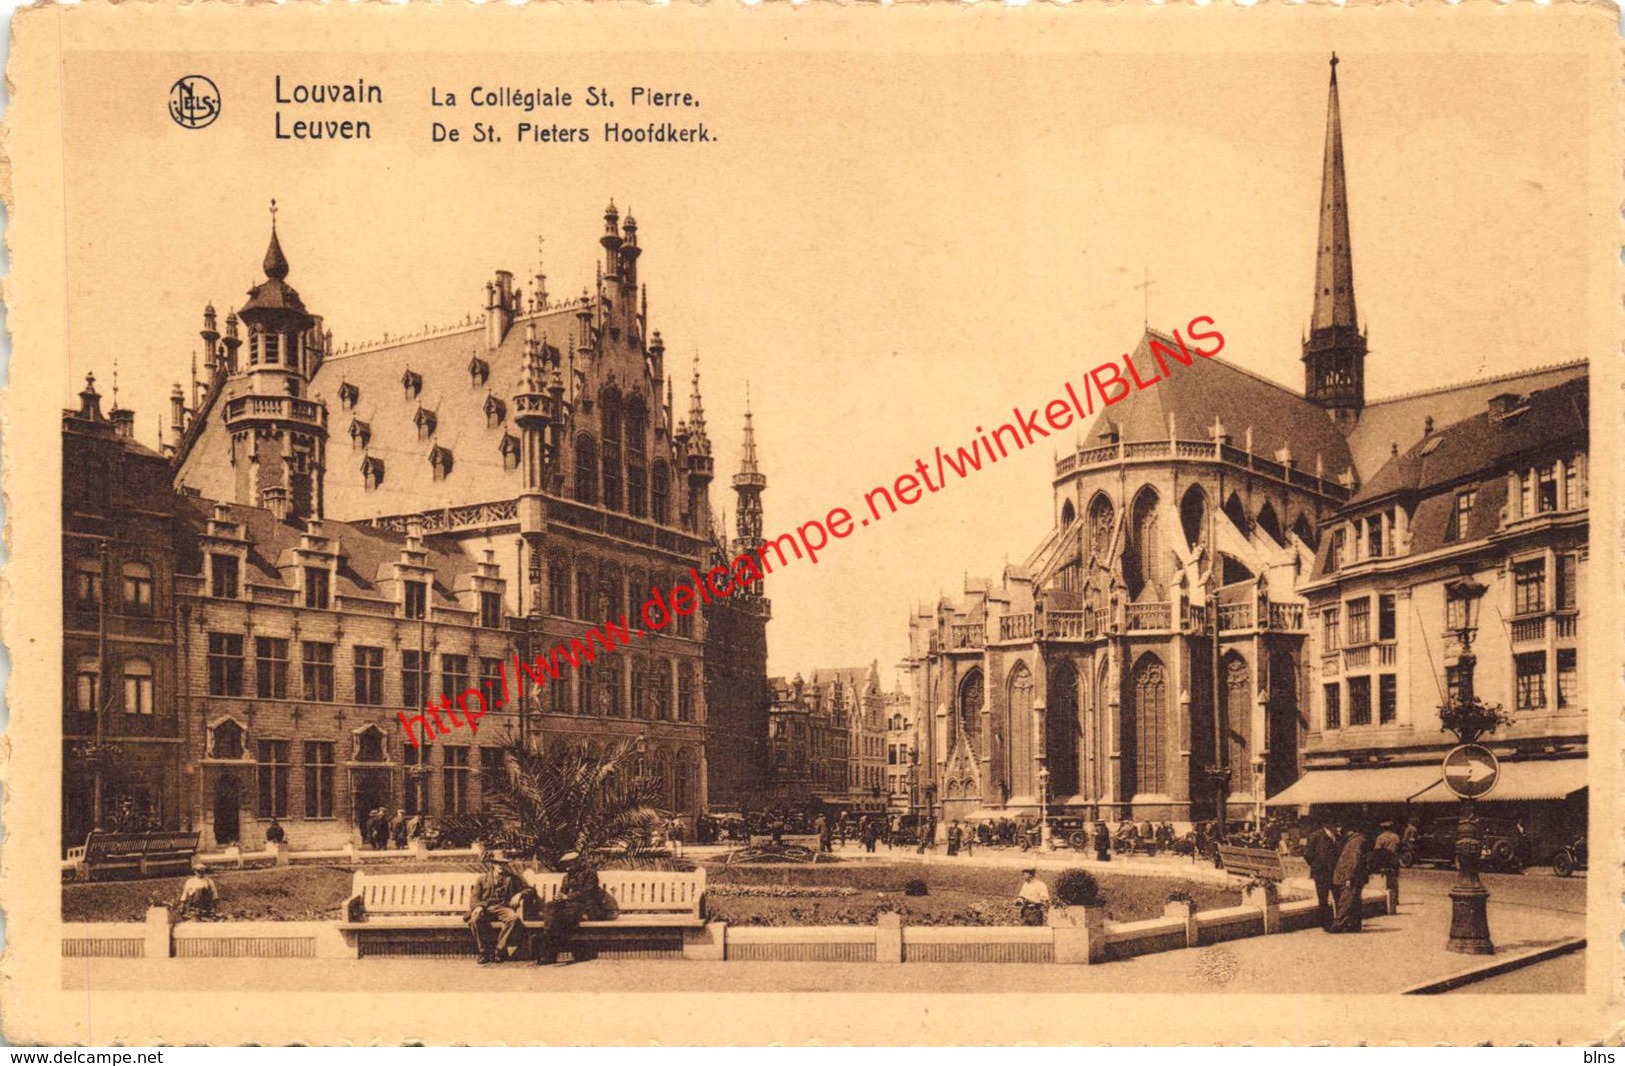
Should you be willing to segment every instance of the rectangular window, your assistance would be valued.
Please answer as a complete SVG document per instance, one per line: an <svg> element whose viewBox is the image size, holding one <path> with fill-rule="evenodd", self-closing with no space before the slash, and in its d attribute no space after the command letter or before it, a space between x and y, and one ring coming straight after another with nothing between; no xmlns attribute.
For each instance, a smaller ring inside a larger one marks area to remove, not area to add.
<svg viewBox="0 0 1625 1066"><path fill-rule="evenodd" d="M1340 649L1340 613L1338 608L1330 608L1322 611L1322 628L1323 644L1322 651L1327 653L1334 652Z"/></svg>
<svg viewBox="0 0 1625 1066"><path fill-rule="evenodd" d="M1337 572L1342 568L1345 556L1345 531L1340 528L1333 531L1331 535L1327 566L1328 572Z"/></svg>
<svg viewBox="0 0 1625 1066"><path fill-rule="evenodd" d="M123 578L123 602L125 612L133 615L148 616L152 613L153 593L153 582L150 571L144 564L133 564L126 568Z"/></svg>
<svg viewBox="0 0 1625 1066"><path fill-rule="evenodd" d="M420 581L405 581L404 586L404 596L403 600L404 616L409 619L422 619L426 618L427 594L427 587L425 583Z"/></svg>
<svg viewBox="0 0 1625 1066"><path fill-rule="evenodd" d="M239 563L236 556L222 554L211 554L211 596L218 598L239 598Z"/></svg>
<svg viewBox="0 0 1625 1066"><path fill-rule="evenodd" d="M1537 508L1539 513L1546 513L1558 510L1558 487L1555 464L1547 463L1536 467L1537 491Z"/></svg>
<svg viewBox="0 0 1625 1066"><path fill-rule="evenodd" d="M584 664L573 672L576 676L577 710L580 715L587 716L593 714L594 668L590 665Z"/></svg>
<svg viewBox="0 0 1625 1066"><path fill-rule="evenodd" d="M77 670L75 681L75 707L79 713L97 713L99 700L100 676L95 659L82 661Z"/></svg>
<svg viewBox="0 0 1625 1066"><path fill-rule="evenodd" d="M305 589L305 607L316 609L328 609L330 602L330 575L328 569L317 567L305 567L304 571Z"/></svg>
<svg viewBox="0 0 1625 1066"><path fill-rule="evenodd" d="M1391 594L1381 594L1379 598L1378 641L1392 641L1397 639L1396 608L1396 597Z"/></svg>
<svg viewBox="0 0 1625 1066"><path fill-rule="evenodd" d="M1367 558L1379 558L1383 556L1383 519L1381 515L1375 515L1367 519Z"/></svg>
<svg viewBox="0 0 1625 1066"><path fill-rule="evenodd" d="M257 812L259 819L286 818L289 813L290 755L290 742L285 740L260 740L257 746L257 773L258 783Z"/></svg>
<svg viewBox="0 0 1625 1066"><path fill-rule="evenodd" d="M1355 677L1348 680L1349 698L1348 723L1351 727L1371 725L1371 697L1369 677Z"/></svg>
<svg viewBox="0 0 1625 1066"><path fill-rule="evenodd" d="M404 750L405 782L404 803L407 815L428 814L428 753L431 749L426 745L419 747L408 744L403 746Z"/></svg>
<svg viewBox="0 0 1625 1066"><path fill-rule="evenodd" d="M499 629L503 627L503 609L501 593L492 591L481 591L480 596L480 626L489 629Z"/></svg>
<svg viewBox="0 0 1625 1066"><path fill-rule="evenodd" d="M243 696L244 678L244 638L237 634L209 633L208 641L209 691L212 696Z"/></svg>
<svg viewBox="0 0 1625 1066"><path fill-rule="evenodd" d="M333 702L335 698L334 687L334 648L331 643L304 641L301 645L301 651L304 700L318 702Z"/></svg>
<svg viewBox="0 0 1625 1066"><path fill-rule="evenodd" d="M383 649L375 647L355 646L354 651L354 699L357 704L370 705L382 705L384 701L383 690Z"/></svg>
<svg viewBox="0 0 1625 1066"><path fill-rule="evenodd" d="M549 613L558 617L568 617L570 613L569 608L570 599L569 572L565 566L550 565L548 569L548 589Z"/></svg>
<svg viewBox="0 0 1625 1066"><path fill-rule="evenodd" d="M1525 518L1534 514L1534 471L1526 470L1519 475L1519 518Z"/></svg>
<svg viewBox="0 0 1625 1066"><path fill-rule="evenodd" d="M101 564L94 560L80 560L75 566L73 581L73 594L79 608L94 608L100 604L102 596L102 579Z"/></svg>
<svg viewBox="0 0 1625 1066"><path fill-rule="evenodd" d="M1454 507L1447 524L1445 540L1451 542L1458 541L1466 537L1470 528L1471 513L1476 501L1476 489L1458 492L1455 498Z"/></svg>
<svg viewBox="0 0 1625 1066"><path fill-rule="evenodd" d="M1394 723L1397 719L1397 676L1392 674L1381 674L1379 678L1379 722L1383 724Z"/></svg>
<svg viewBox="0 0 1625 1066"><path fill-rule="evenodd" d="M444 791L443 814L463 814L468 812L469 763L467 746L442 746L443 756L443 785Z"/></svg>
<svg viewBox="0 0 1625 1066"><path fill-rule="evenodd" d="M1515 579L1515 615L1539 614L1545 610L1545 592L1546 564L1544 559L1537 559L1516 564L1514 573Z"/></svg>
<svg viewBox="0 0 1625 1066"><path fill-rule="evenodd" d="M1577 609L1578 573L1577 575L1578 555L1571 553L1556 555L1556 571L1555 608L1560 611L1571 611Z"/></svg>
<svg viewBox="0 0 1625 1066"><path fill-rule="evenodd" d="M1348 645L1352 647L1370 643L1370 598L1361 598L1356 600L1347 601L1348 619Z"/></svg>
<svg viewBox="0 0 1625 1066"><path fill-rule="evenodd" d="M548 705L552 713L559 714L568 714L570 710L570 683L567 675L562 675L558 681L549 680L545 687L548 693ZM522 676L516 683L523 684Z"/></svg>
<svg viewBox="0 0 1625 1066"><path fill-rule="evenodd" d="M417 651L402 651L402 702L408 707L416 708L422 706L426 701L425 689L428 678L427 654Z"/></svg>
<svg viewBox="0 0 1625 1066"><path fill-rule="evenodd" d="M1457 666L1448 666L1445 671L1446 699L1448 705L1453 706L1459 702L1462 695L1462 684L1463 674L1461 668Z"/></svg>
<svg viewBox="0 0 1625 1066"><path fill-rule="evenodd" d="M590 619L593 613L593 583L590 572L583 570L578 572L576 584L576 617L582 619Z"/></svg>
<svg viewBox="0 0 1625 1066"><path fill-rule="evenodd" d="M1573 707L1579 703L1579 680L1577 668L1577 649L1567 648L1557 650L1558 707Z"/></svg>
<svg viewBox="0 0 1625 1066"><path fill-rule="evenodd" d="M150 665L143 660L135 660L126 664L124 679L124 709L126 714L149 715L153 714L153 679Z"/></svg>
<svg viewBox="0 0 1625 1066"><path fill-rule="evenodd" d="M306 818L332 818L334 811L334 782L335 778L334 743L327 741L307 741L304 745L304 806Z"/></svg>
<svg viewBox="0 0 1625 1066"><path fill-rule="evenodd" d="M1341 728L1340 686L1336 682L1323 685L1324 703L1324 729L1329 730L1335 730Z"/></svg>
<svg viewBox="0 0 1625 1066"><path fill-rule="evenodd" d="M483 657L479 661L480 673L479 686L486 696L488 710L494 710L497 702L502 699L503 690L502 681L502 673L503 659Z"/></svg>
<svg viewBox="0 0 1625 1066"><path fill-rule="evenodd" d="M1545 652L1535 652L1515 655L1516 695L1516 707L1521 710L1540 709L1546 707L1546 678L1547 660Z"/></svg>
<svg viewBox="0 0 1625 1066"><path fill-rule="evenodd" d="M507 780L507 768L503 748L487 746L480 748L481 796L504 787Z"/></svg>
<svg viewBox="0 0 1625 1066"><path fill-rule="evenodd" d="M288 698L289 640L281 638L258 637L255 641L256 695L262 699L284 699Z"/></svg>
<svg viewBox="0 0 1625 1066"><path fill-rule="evenodd" d="M1586 503L1586 487L1582 472L1582 458L1577 455L1568 460L1564 465L1565 495L1566 509L1575 510L1583 508Z"/></svg>
<svg viewBox="0 0 1625 1066"><path fill-rule="evenodd" d="M442 689L444 694L454 702L470 687L469 664L469 657L465 655L442 654L441 658L442 670Z"/></svg>

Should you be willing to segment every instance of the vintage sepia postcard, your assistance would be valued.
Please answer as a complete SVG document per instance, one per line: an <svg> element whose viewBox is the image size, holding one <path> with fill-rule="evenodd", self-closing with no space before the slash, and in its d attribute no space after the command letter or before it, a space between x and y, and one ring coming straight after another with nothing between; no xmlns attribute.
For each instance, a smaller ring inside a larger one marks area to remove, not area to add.
<svg viewBox="0 0 1625 1066"><path fill-rule="evenodd" d="M41 4L15 16L5 137L11 382L4 401L5 641L12 659L3 871L3 1029L12 1042L446 1044L1611 1042L1621 1021L1619 738L1620 63L1614 10L1587 4L1257 5L374 5Z"/></svg>

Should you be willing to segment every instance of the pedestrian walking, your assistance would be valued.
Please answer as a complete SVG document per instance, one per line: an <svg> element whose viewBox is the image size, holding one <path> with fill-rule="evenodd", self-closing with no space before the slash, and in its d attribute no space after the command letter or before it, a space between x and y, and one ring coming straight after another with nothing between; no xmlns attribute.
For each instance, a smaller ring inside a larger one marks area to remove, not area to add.
<svg viewBox="0 0 1625 1066"><path fill-rule="evenodd" d="M959 823L956 819L951 824L947 833L947 856L958 856L962 843L963 833Z"/></svg>
<svg viewBox="0 0 1625 1066"><path fill-rule="evenodd" d="M1097 821L1094 826L1093 835L1093 844L1097 861L1105 862L1110 860L1110 849L1111 839L1109 831L1104 821Z"/></svg>
<svg viewBox="0 0 1625 1066"><path fill-rule="evenodd" d="M1362 928L1363 906L1361 896L1369 871L1369 842L1365 833L1356 827L1343 839L1332 878L1335 897L1335 915L1331 931L1335 933L1359 932Z"/></svg>
<svg viewBox="0 0 1625 1066"><path fill-rule="evenodd" d="M1371 866L1372 872L1383 875L1386 889L1394 906L1398 906L1401 862L1400 857L1401 839L1390 820L1381 823L1373 848Z"/></svg>
<svg viewBox="0 0 1625 1066"><path fill-rule="evenodd" d="M1338 835L1336 827L1329 818L1322 820L1313 832L1305 846L1303 855L1315 886L1318 918L1324 931L1331 931L1334 919L1334 913L1331 903L1332 899L1333 877L1340 852Z"/></svg>
<svg viewBox="0 0 1625 1066"><path fill-rule="evenodd" d="M389 822L390 834L396 849L406 849L408 839L409 823L404 808L400 808Z"/></svg>

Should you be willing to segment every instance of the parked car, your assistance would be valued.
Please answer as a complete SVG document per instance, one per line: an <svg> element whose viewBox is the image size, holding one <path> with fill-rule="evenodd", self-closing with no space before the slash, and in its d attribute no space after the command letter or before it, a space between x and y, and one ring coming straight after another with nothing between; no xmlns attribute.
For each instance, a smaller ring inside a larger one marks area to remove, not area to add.
<svg viewBox="0 0 1625 1066"><path fill-rule="evenodd" d="M1529 862L1529 842L1515 820L1480 816L1481 864L1484 868L1519 873ZM1453 817L1439 817L1422 828L1415 845L1401 845L1400 860L1405 867L1426 863L1455 864L1458 821Z"/></svg>

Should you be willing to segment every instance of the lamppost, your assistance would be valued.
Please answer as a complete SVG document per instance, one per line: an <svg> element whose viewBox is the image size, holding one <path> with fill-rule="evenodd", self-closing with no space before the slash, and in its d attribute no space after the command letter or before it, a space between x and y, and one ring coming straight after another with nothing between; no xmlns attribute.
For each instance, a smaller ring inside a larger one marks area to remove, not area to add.
<svg viewBox="0 0 1625 1066"><path fill-rule="evenodd" d="M1461 602L1459 624L1451 629L1461 645L1456 664L1458 674L1456 691L1440 709L1441 724L1465 746L1510 720L1498 706L1489 706L1476 698L1473 686L1476 658L1471 651L1481 599L1487 589L1467 575L1446 586L1447 602ZM1479 877L1482 842L1475 800L1464 796L1460 802L1456 851L1458 879L1448 892L1452 901L1452 921L1446 950L1471 954L1494 954L1487 918L1488 893Z"/></svg>
<svg viewBox="0 0 1625 1066"><path fill-rule="evenodd" d="M1040 845L1041 849L1049 847L1051 835L1048 813L1048 784L1050 773L1046 766L1040 765L1037 774L1039 787L1040 809Z"/></svg>

